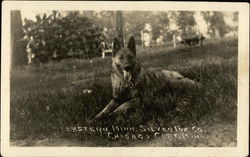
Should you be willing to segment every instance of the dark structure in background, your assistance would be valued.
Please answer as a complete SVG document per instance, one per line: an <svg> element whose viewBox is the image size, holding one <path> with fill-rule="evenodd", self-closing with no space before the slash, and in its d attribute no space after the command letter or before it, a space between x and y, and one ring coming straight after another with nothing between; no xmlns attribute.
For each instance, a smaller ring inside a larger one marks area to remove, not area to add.
<svg viewBox="0 0 250 157"><path fill-rule="evenodd" d="M115 14L115 26L117 35L116 35L120 41L122 47L124 47L125 43L124 45L124 41L123 26L124 24L122 11L116 11Z"/></svg>
<svg viewBox="0 0 250 157"><path fill-rule="evenodd" d="M27 63L26 50L26 45L24 40L22 40L24 35L22 29L22 25L21 14L20 10L14 10L12 11L11 12L11 66L13 67L25 64Z"/></svg>
<svg viewBox="0 0 250 157"><path fill-rule="evenodd" d="M201 34L202 35L198 35L187 37L183 37L181 43L181 44L188 45L190 46L199 44L201 47L203 44L204 39L205 41L205 37Z"/></svg>

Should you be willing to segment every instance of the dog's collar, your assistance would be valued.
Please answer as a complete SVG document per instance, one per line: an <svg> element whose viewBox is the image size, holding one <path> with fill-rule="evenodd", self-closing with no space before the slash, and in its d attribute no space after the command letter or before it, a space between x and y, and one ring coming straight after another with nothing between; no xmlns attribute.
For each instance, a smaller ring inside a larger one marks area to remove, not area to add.
<svg viewBox="0 0 250 157"><path fill-rule="evenodd" d="M140 82L132 79L128 84L128 87L132 89L134 89L138 87L140 83Z"/></svg>

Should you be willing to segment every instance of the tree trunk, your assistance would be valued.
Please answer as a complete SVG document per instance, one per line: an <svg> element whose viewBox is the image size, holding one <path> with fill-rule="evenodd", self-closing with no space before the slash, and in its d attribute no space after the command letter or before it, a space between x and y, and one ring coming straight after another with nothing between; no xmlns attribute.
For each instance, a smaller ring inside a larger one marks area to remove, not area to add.
<svg viewBox="0 0 250 157"><path fill-rule="evenodd" d="M116 35L119 39L121 43L122 46L124 46L124 40L123 29L124 23L123 18L122 11L116 11L115 14L115 21Z"/></svg>
<svg viewBox="0 0 250 157"><path fill-rule="evenodd" d="M27 63L27 58L26 54L25 41L20 39L23 39L23 34L24 36L22 29L22 25L21 14L20 10L15 10L11 11L11 66L15 66L22 65L26 63Z"/></svg>

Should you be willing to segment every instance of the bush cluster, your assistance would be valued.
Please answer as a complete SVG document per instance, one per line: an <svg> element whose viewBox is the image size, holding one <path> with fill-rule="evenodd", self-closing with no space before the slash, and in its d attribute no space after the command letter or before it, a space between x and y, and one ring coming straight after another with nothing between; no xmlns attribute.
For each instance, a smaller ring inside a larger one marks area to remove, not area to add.
<svg viewBox="0 0 250 157"><path fill-rule="evenodd" d="M79 12L69 12L66 16L62 16L59 12L53 11L51 15L47 16L45 13L42 17L39 15L36 16L36 21L29 20L25 19L23 29L26 37L28 41L27 48L34 57L35 61L41 62L45 62L51 59L60 59L70 57L84 57L89 58L98 55L101 51L100 43L104 40L103 29L95 25L92 20L87 17L80 15Z"/></svg>

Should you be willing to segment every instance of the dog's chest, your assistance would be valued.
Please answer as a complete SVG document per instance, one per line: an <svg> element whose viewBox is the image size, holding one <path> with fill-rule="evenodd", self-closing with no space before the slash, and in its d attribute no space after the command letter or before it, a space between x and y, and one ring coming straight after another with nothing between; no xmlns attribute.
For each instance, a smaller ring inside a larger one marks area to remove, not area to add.
<svg viewBox="0 0 250 157"><path fill-rule="evenodd" d="M111 77L113 92L113 97L116 98L128 99L135 98L139 96L140 88L140 84L135 83L133 82L134 83L129 83L123 80L124 79L120 77L115 74L112 74Z"/></svg>

